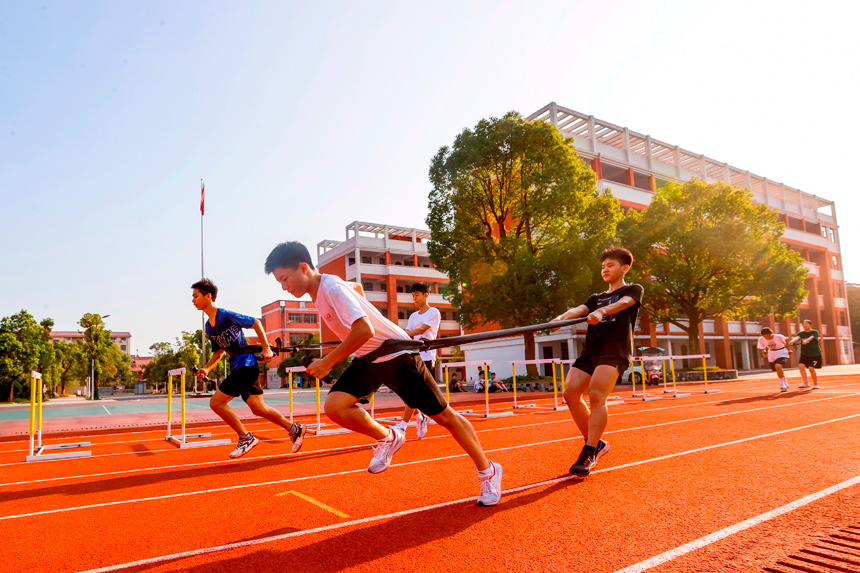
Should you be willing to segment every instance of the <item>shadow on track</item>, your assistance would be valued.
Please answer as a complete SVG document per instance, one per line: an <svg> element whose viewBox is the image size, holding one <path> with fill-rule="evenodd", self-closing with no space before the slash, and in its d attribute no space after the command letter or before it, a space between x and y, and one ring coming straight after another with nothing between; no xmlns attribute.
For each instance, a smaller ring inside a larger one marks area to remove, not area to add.
<svg viewBox="0 0 860 573"><path fill-rule="evenodd" d="M800 391L776 392L773 394L754 396L746 398L734 399L716 403L715 406L723 406L752 403L771 402L780 401L787 398L806 395L812 392L808 390L804 390Z"/></svg>
<svg viewBox="0 0 860 573"><path fill-rule="evenodd" d="M210 562L190 568L186 560L181 559L165 568L170 571L193 573L211 573L217 571L236 573L258 573L264 571L289 571L293 573L333 573L350 569L415 548L425 547L426 571L439 570L434 558L449 558L433 546L435 542L449 538L492 517L530 504L563 489L580 485L584 481L570 479L529 493L512 494L518 497L503 498L500 504L493 507L478 507L471 502L438 508L365 525L355 525L342 533L299 547L289 548L300 543L308 543L308 538L286 539L275 542L283 546L283 550L272 549L269 544L262 544L258 550L248 548L241 550L253 552L237 557L221 560L213 555ZM154 565L122 570L127 572L146 571ZM462 549L464 557L474 550L473 545ZM461 571L469 571L471 563L463 562ZM260 537L279 535L280 530ZM388 570L381 564L377 571ZM480 527L476 535L481 539Z"/></svg>

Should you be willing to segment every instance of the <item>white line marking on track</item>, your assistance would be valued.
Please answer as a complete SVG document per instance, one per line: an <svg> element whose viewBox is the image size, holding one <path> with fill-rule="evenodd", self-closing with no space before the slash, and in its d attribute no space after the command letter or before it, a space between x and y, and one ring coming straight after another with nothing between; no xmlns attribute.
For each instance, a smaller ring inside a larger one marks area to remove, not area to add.
<svg viewBox="0 0 860 573"><path fill-rule="evenodd" d="M418 513L474 501L476 496L377 516L280 535L183 552L89 570L80 573L103 573L217 552L319 533ZM740 529L716 538L712 542L807 504L860 482L860 476L851 479L736 525L676 549L672 551L677 551L734 528ZM860 414L854 415L782 431L706 447L625 465L597 470L591 473L601 473L650 462L710 449L799 430L824 424L858 417ZM506 495L577 479L574 475L526 485L504 491ZM624 569L616 573L631 573L644 570L670 559L665 559L642 569ZM672 559L708 543L704 543L671 557Z"/></svg>
<svg viewBox="0 0 860 573"><path fill-rule="evenodd" d="M0 516L0 521L42 515L69 512L78 510L120 505L141 502L175 498L241 489L281 484L298 481L326 478L365 472L365 468L330 473L239 485L142 498L121 500L101 503L6 516ZM593 473L602 473L682 456L788 433L860 417L860 413L843 417L778 431L693 449L594 471ZM569 441L580 438L562 438L486 450L485 453L489 453L520 449ZM397 467L429 463L467 457L467 453L453 455L393 464L391 467Z"/></svg>
<svg viewBox="0 0 860 573"><path fill-rule="evenodd" d="M639 573L716 542L744 530L748 529L842 490L860 483L860 475L772 510L718 531L643 561L619 570L615 573Z"/></svg>
<svg viewBox="0 0 860 573"><path fill-rule="evenodd" d="M75 475L16 482L2 483L0 487L65 480L90 478L162 470L166 470L204 466L214 466L229 463L235 464L275 458L284 458L341 451L363 449L371 444L356 444L356 445L302 452L298 454L276 454L246 458L151 467L92 474ZM855 396L851 394L817 399L800 402L795 402L718 414L707 416L677 420L642 426L606 431L605 435L647 429L664 426L754 412L764 410L801 405L847 397ZM475 433L482 433L536 427L570 422L570 419L565 419L479 430ZM434 436L427 436L423 440L451 438L448 434ZM687 407L694 404L683 405L661 408L661 410ZM652 410L619 413L614 415L634 414ZM260 441L274 441L262 437ZM181 451L176 448L165 451Z"/></svg>
<svg viewBox="0 0 860 573"><path fill-rule="evenodd" d="M105 405L102 405L102 406L109 415L112 415L110 411L109 411Z"/></svg>

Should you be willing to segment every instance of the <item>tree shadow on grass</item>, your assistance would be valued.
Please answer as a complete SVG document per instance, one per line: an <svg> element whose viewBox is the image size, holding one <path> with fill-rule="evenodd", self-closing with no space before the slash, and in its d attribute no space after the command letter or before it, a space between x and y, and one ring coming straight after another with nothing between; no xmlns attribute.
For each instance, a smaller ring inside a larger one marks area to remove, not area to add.
<svg viewBox="0 0 860 573"><path fill-rule="evenodd" d="M300 536L298 541L289 538L261 543L258 549L243 555L229 558L214 552L207 563L191 567L185 559L178 560L167 570L194 573L210 573L223 571L233 573L258 573L274 571L288 571L292 573L333 573L346 570L416 548L424 548L427 571L439 569L434 567L434 558L451 559L450 553L443 554L433 546L436 541L448 539L481 522L499 514L526 506L558 491L580 485L583 481L570 479L515 497L503 498L499 505L492 507L479 507L471 501L404 515L364 525L346 526L343 532L329 537L330 533L318 533L326 538L295 548L308 539ZM477 542L462 549L463 558L481 546L487 533L476 532ZM280 534L281 530L251 539L263 539ZM460 565L462 571L469 571L470 563L465 559ZM123 570L127 571L145 571L153 565ZM380 564L379 571L393 570L389 565Z"/></svg>

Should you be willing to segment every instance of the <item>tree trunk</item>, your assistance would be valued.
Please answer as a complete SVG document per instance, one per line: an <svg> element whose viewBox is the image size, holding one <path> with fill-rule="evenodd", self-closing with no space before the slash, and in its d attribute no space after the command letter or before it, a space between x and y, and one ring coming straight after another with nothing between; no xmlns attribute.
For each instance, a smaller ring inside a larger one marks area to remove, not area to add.
<svg viewBox="0 0 860 573"><path fill-rule="evenodd" d="M536 355L536 346L534 332L527 332L523 334L524 341L525 359L528 360L534 360ZM539 376L538 366L533 364L528 364L526 371L528 376L535 377Z"/></svg>

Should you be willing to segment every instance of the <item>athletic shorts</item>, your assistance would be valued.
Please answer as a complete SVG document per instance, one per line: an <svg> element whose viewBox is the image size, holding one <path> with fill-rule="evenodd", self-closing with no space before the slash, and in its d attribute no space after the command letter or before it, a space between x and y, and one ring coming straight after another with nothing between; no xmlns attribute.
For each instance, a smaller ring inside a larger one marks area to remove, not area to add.
<svg viewBox="0 0 860 573"><path fill-rule="evenodd" d="M250 395L262 395L263 391L259 383L259 369L255 366L246 366L231 371L225 380L219 385L219 390L225 394L234 397L241 396L246 403Z"/></svg>
<svg viewBox="0 0 860 573"><path fill-rule="evenodd" d="M618 355L583 355L576 359L572 366L591 376L594 372L597 366L602 365L610 365L617 369L620 378L629 366L629 361Z"/></svg>
<svg viewBox="0 0 860 573"><path fill-rule="evenodd" d="M776 371L776 365L780 365L785 366L789 364L789 358L787 357L781 357L776 359L772 362L770 362L770 365L773 371Z"/></svg>
<svg viewBox="0 0 860 573"><path fill-rule="evenodd" d="M804 365L808 368L813 368L820 369L822 366L822 355L817 355L815 356L801 356L799 363Z"/></svg>
<svg viewBox="0 0 860 573"><path fill-rule="evenodd" d="M360 399L374 392L384 383L411 408L416 409L429 416L434 416L443 412L448 405L433 376L417 353L401 354L390 360L379 363L366 362L360 359L354 359L350 365L337 380L330 392L344 392Z"/></svg>

